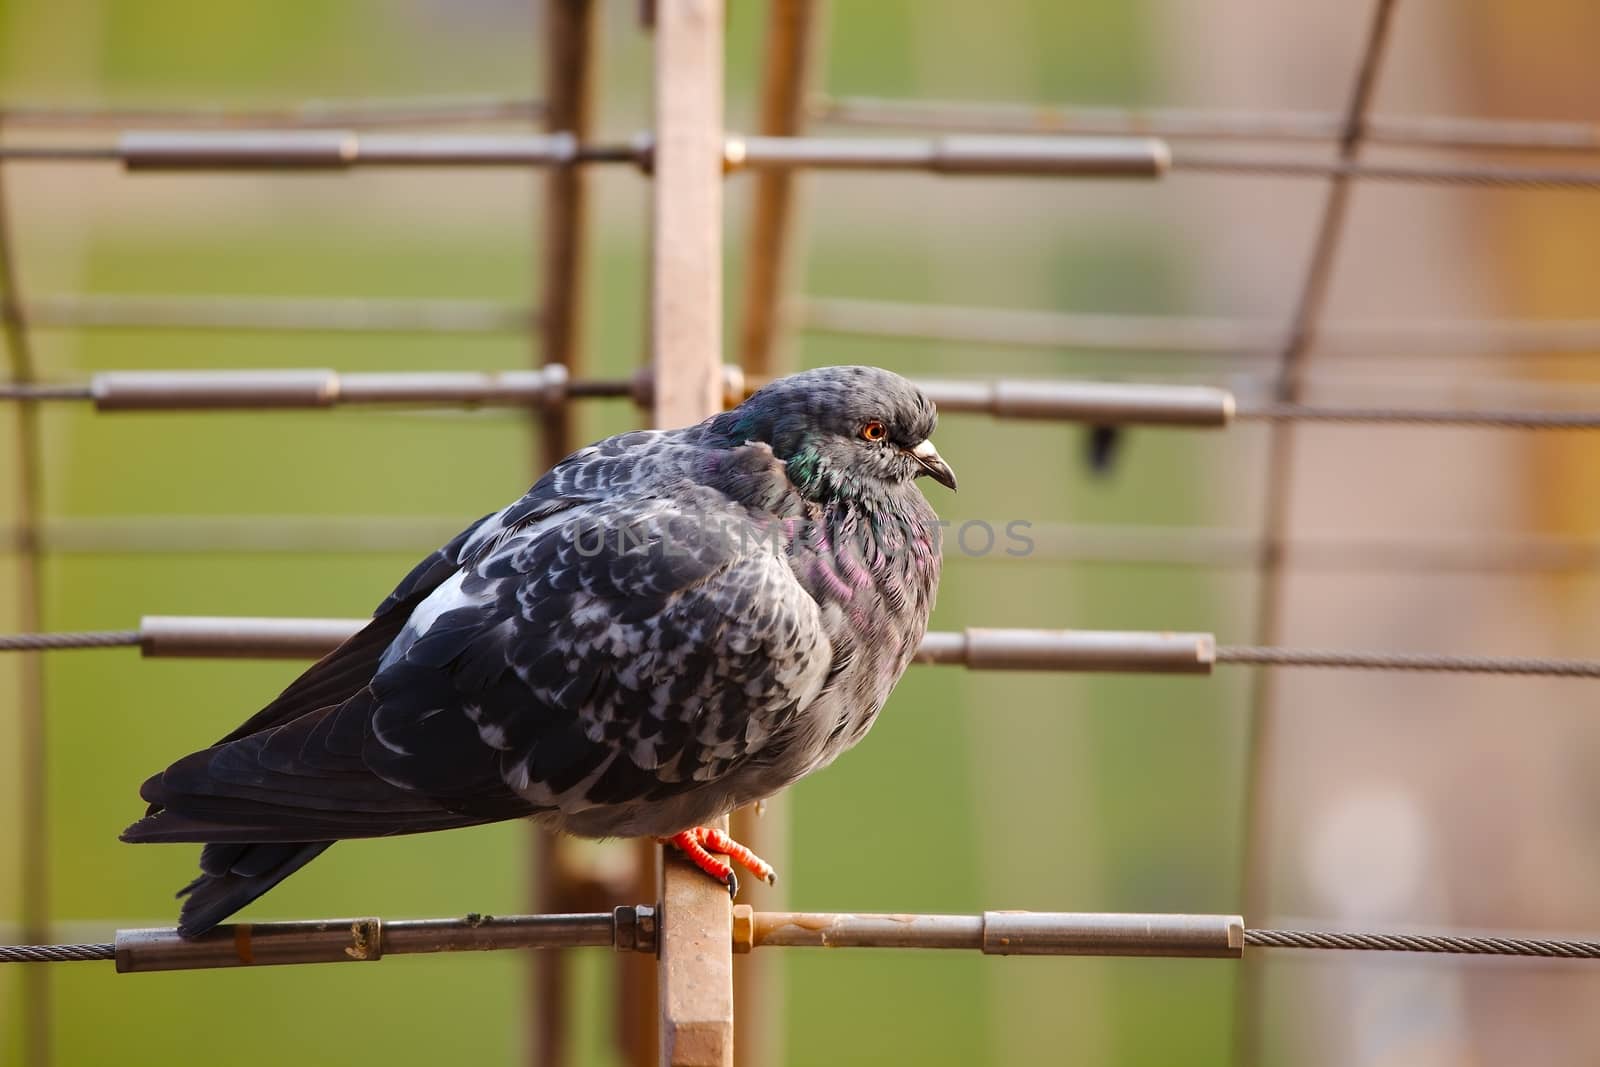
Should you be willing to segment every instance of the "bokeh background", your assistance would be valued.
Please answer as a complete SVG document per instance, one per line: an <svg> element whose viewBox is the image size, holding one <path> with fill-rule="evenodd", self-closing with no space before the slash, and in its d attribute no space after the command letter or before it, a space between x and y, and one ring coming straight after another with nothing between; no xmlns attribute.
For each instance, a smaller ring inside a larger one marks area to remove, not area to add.
<svg viewBox="0 0 1600 1067"><path fill-rule="evenodd" d="M793 791L789 900L806 909L970 912L1002 908L1232 912L1240 909L1244 743L1252 674L1237 667L1204 679L993 674L914 668L862 748ZM531 482L534 436L515 414L311 413L100 417L72 404L45 406L46 629L122 628L147 614L362 615L435 543ZM1582 683L1314 672L1282 678L1269 784L1271 911L1250 923L1580 931L1598 926L1594 693ZM1234 316L1280 325L1289 318L1325 187L1318 181L1177 175L1155 184L826 174L805 179L804 254L793 288L815 295L1041 310ZM100 165L9 165L5 190L25 295L166 293L532 299L538 291L539 175L505 170L364 171L346 176L134 176ZM817 80L832 95L1337 112L1344 105L1369 12L1365 3L1252 0L834 0ZM526 0L282 0L269 4L8 0L0 8L0 92L8 103L265 105L312 98L534 95L542 83L539 6ZM801 1063L1231 1063L1236 963L786 952L788 1060ZM338 967L116 977L106 965L52 968L57 1063L518 1063L530 1004L525 961L506 953ZM47 662L52 912L63 940L98 940L116 926L170 923L195 850L120 846L145 774L235 725L298 672L292 663L145 661L126 650L51 656ZM1318 958L1276 957L1262 969L1267 1063L1588 1063L1600 1037L1596 978L1582 968ZM1595 316L1600 214L1596 193L1358 187L1326 314L1339 320ZM1329 428L1303 430L1290 509L1295 536L1350 545L1400 536L1449 544L1484 537L1591 538L1600 519L1593 447L1582 435ZM938 434L963 490L934 500L944 517L1251 536L1261 527L1266 431L1130 433L1109 477L1088 470L1081 428L950 417ZM1343 564L1292 569L1283 638L1295 645L1553 655L1594 654L1598 585L1589 569L1387 567L1351 551ZM1600 19L1583 1L1405 0L1374 107L1379 114L1592 118L1600 96L1589 53ZM1255 567L1105 563L1042 550L1027 558L950 556L935 624L1214 630L1225 643L1252 639ZM362 914L395 917L526 910L527 832L502 826L337 848L249 911L256 919ZM503 369L539 358L528 338L37 329L32 344L46 378L137 368ZM795 366L860 361L924 375L1153 376L1260 389L1265 362L803 335L791 339ZM586 326L596 373L631 373L644 351L646 185L631 170L598 169ZM1377 359L1314 362L1312 397L1507 396L1516 381L1586 393L1583 359L1412 359L1400 348ZM369 547L272 551L148 535L153 516L205 519L410 520ZM604 4L599 79L602 133L620 138L648 125L650 51L631 0ZM19 917L16 664L0 658L0 926ZM751 128L765 5L729 0L728 126ZM613 1063L607 960L584 954L573 976L581 1063ZM0 970L0 1059L21 1063L19 969ZM0 470L0 590L17 576L14 463ZM749 188L729 182L727 292L736 307ZM630 407L582 406L586 439L634 425ZM0 437L11 460L15 406L0 405ZM15 629L13 596L0 595L0 627ZM12 128L12 144L57 136Z"/></svg>

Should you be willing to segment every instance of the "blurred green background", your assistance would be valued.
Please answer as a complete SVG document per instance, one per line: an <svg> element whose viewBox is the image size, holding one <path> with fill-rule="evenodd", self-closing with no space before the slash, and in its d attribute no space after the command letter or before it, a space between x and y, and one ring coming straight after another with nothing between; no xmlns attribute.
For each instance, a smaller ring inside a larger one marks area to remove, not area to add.
<svg viewBox="0 0 1600 1067"><path fill-rule="evenodd" d="M973 912L988 909L1236 911L1238 768L1245 676L1198 679L991 675L914 667L867 742L838 765L794 789L789 900L805 909ZM532 299L537 292L539 176L514 171L366 173L335 177L126 177L109 167L11 166L6 177L25 293L176 293ZM313 98L535 93L541 82L537 13L517 0L222 3L8 0L0 10L0 91L13 102L262 104ZM74 405L44 409L48 521L147 516L411 516L461 524L517 495L532 478L533 435L513 414L292 413L98 417ZM1225 962L1061 960L787 951L787 1045L792 1063L1226 1062L1235 969ZM517 1063L530 1001L524 959L504 954L387 960L383 965L116 977L107 965L52 968L58 1063ZM1152 312L1183 309L1187 273L1166 232L1138 218L1144 192L1101 183L949 182L923 177L817 176L806 184L804 293L1013 307ZM125 650L51 656L47 661L52 913L66 939L96 939L117 925L169 923L196 850L118 844L145 775L233 726L297 673L296 664L155 661ZM830 92L919 97L1137 103L1160 93L1144 3L1137 0L835 1L819 80ZM963 478L961 495L930 494L948 520L1203 523L1215 519L1199 473L1245 462L1249 434L1133 433L1114 479L1091 477L1076 428L948 417L938 441ZM47 630L130 627L141 614L361 615L431 543L401 551L312 553L158 551L50 554L45 569ZM1201 570L950 556L934 624L1229 630L1237 580ZM362 914L402 917L527 909L526 831L501 826L414 839L343 844L248 911L256 919ZM517 368L538 357L527 339L40 330L32 338L43 375L66 380L112 368L332 367L345 370ZM644 351L645 185L635 173L599 174L586 324L596 372L630 372ZM1086 366L1075 356L808 336L795 344L798 365L867 361L912 374L1066 374ZM649 49L629 0L605 4L599 79L603 129L622 135L648 125ZM759 61L763 5L732 0L727 48L729 126L749 128ZM585 956L574 977L583 1063L613 1062L605 959ZM17 919L18 802L0 805L0 923ZM737 179L729 187L727 293L737 307L747 190ZM18 973L0 970L0 1058L20 1063ZM16 704L0 699L0 781L16 783ZM634 424L628 407L584 407L587 439ZM0 662L0 693L14 693L14 664ZM0 464L6 507L15 499L10 462Z"/></svg>

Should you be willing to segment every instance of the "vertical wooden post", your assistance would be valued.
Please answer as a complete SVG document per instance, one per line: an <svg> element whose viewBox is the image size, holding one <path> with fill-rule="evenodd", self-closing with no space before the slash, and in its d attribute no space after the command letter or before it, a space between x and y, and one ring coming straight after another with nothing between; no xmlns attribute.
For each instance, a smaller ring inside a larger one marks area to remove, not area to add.
<svg viewBox="0 0 1600 1067"><path fill-rule="evenodd" d="M46 734L46 700L43 655L34 651L18 656L19 687L16 696L19 731L21 832L17 858L20 884L21 940L37 943L50 939L50 860ZM17 606L16 625L24 632L43 629L44 579L39 529L43 518L43 441L37 404L26 400L17 404L13 455L17 470L16 518L21 537L15 592L7 594ZM25 384L36 380L36 368L23 315L11 220L4 185L0 180L0 327L12 381ZM25 1063L46 1067L54 1060L51 1036L52 980L45 967L27 968L22 976L21 1047Z"/></svg>
<svg viewBox="0 0 1600 1067"><path fill-rule="evenodd" d="M740 321L739 354L741 366L749 376L777 375L781 299L793 224L795 171L776 167L753 174L754 190ZM770 136L795 136L801 132L824 0L769 0L760 102L759 134Z"/></svg>
<svg viewBox="0 0 1600 1067"><path fill-rule="evenodd" d="M786 373L781 330L781 302L793 245L796 173L787 169L772 169L753 174L754 189L743 281L738 346L740 365L748 377L757 379ZM773 136L795 136L803 130L807 97L824 16L825 0L769 0L759 105L759 134ZM735 1056L740 1067L754 1067L781 1062L783 1021L783 959L774 953L741 956L734 966L737 1019ZM788 798L782 795L769 802L763 815L748 807L732 813L732 834L781 870L786 867L788 835ZM785 910L785 889L753 884L749 891L757 908Z"/></svg>
<svg viewBox="0 0 1600 1067"><path fill-rule="evenodd" d="M658 426L683 426L721 410L723 394L721 359L723 116L723 0L656 0L653 13L656 42L654 175L651 256L651 352L654 369L654 419ZM658 990L661 1063L689 1067L727 1067L733 1063L733 1001L731 944L731 902L725 890L673 854L661 860Z"/></svg>
<svg viewBox="0 0 1600 1067"><path fill-rule="evenodd" d="M543 178L540 328L535 364L559 363L573 373L582 373L583 353L581 326L588 180L581 166L552 167ZM534 0L543 17L537 19L545 63L545 126L548 131L570 133L582 142L591 131L595 8L593 0ZM528 1050L531 1062L539 1067L560 1067L570 1061L568 953L553 950L530 954L535 1002L529 1017ZM545 913L593 910L593 902L576 900L571 842L538 826L530 827L535 911ZM539 447L535 460L539 470L547 469L578 446L572 408L557 404L538 417Z"/></svg>

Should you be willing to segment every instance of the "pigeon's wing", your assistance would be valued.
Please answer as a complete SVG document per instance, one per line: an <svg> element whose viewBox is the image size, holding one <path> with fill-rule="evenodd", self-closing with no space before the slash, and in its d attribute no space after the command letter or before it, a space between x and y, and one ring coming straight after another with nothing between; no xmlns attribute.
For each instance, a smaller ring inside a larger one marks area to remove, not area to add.
<svg viewBox="0 0 1600 1067"><path fill-rule="evenodd" d="M444 546L419 562L378 607L371 622L305 671L273 701L216 743L223 744L290 722L306 714L343 703L371 682L384 651L401 631L414 608L460 568L462 561L523 524L582 503L584 498L564 495L542 482L512 505L474 522Z"/></svg>
<svg viewBox="0 0 1600 1067"><path fill-rule="evenodd" d="M500 780L536 806L574 813L598 806L658 800L720 778L742 764L769 756L827 679L832 656L816 602L799 587L785 553L785 528L704 485L683 485L659 497L597 502L539 524L488 552L421 606L389 652L373 688L378 702L364 759L377 773L436 796L450 789L459 755L442 753L424 742L437 717L455 717L472 725L481 744L496 756ZM449 674L458 697L452 705L418 681Z"/></svg>
<svg viewBox="0 0 1600 1067"><path fill-rule="evenodd" d="M341 706L324 708L188 757L146 784L146 798L165 808L169 831L134 834L141 840L310 841L433 830L557 808L566 811L664 797L715 779L770 749L824 684L831 655L815 603L798 587L783 551L783 534L720 490L680 479L653 496L633 495L542 509L465 540L457 569L416 605L381 657L371 684Z"/></svg>

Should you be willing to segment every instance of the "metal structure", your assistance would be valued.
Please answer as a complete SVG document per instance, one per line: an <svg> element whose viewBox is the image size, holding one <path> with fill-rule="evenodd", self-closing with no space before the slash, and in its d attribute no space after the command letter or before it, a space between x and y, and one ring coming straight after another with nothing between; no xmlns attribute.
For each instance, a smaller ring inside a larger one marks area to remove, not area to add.
<svg viewBox="0 0 1600 1067"><path fill-rule="evenodd" d="M974 916L813 914L748 908L653 845L639 850L637 876L625 887L587 879L546 835L536 835L536 915L404 921L368 918L228 926L192 943L165 929L119 931L113 943L49 945L42 651L138 646L147 657L299 657L320 654L360 625L354 620L145 617L136 629L80 634L41 633L41 552L61 534L40 515L40 404L86 402L97 412L316 409L353 405L514 408L535 419L544 464L574 446L573 401L629 399L663 427L698 421L784 370L782 329L1237 359L1269 365L1259 396L1213 386L1020 380L922 382L943 411L1013 418L1221 429L1243 420L1270 424L1263 532L1213 541L1146 529L1102 532L1087 556L1249 566L1262 571L1258 645L1219 645L1211 634L978 629L929 633L918 662L981 669L1209 673L1216 664L1599 678L1600 663L1588 660L1338 651L1279 647L1285 561L1316 565L1287 520L1297 428L1301 423L1370 423L1549 431L1600 430L1600 404L1576 410L1560 390L1466 406L1450 397L1367 405L1311 403L1310 347L1351 359L1403 355L1469 357L1596 348L1600 325L1592 321L1324 323L1323 310L1353 185L1365 181L1600 190L1600 170L1473 162L1365 163L1366 142L1443 152L1495 149L1594 153L1600 142L1588 124L1385 118L1369 115L1396 1L1377 0L1347 106L1340 115L1024 108L808 98L821 0L771 0L758 132L729 136L722 121L722 0L656 0L643 6L656 51L653 129L627 142L593 141L595 7L590 0L548 0L547 99L318 103L267 111L0 109L7 127L115 131L80 143L6 142L0 163L119 164L128 171L327 171L416 166L542 168L546 177L543 288L534 303L20 295L4 188L0 186L0 312L11 369L0 399L15 403L20 500L15 526L0 538L23 555L19 634L0 638L23 662L22 945L0 947L0 962L115 961L118 972L379 959L407 952L606 946L641 957L623 984L624 1043L633 1063L769 1063L782 1005L770 970L752 969L736 990L733 957L759 947L963 948L991 954L1251 957L1259 947L1600 959L1595 942L1506 936L1253 929L1241 917L992 912ZM802 298L783 304L799 173L810 170L1149 180L1174 172L1290 176L1328 183L1311 251L1288 323L1000 312ZM30 352L32 330L108 328L528 334L538 340L533 368L512 372L112 372L81 382L39 382ZM587 167L629 166L651 182L650 365L634 378L600 379L586 374L581 329L587 231ZM1329 557L1368 567L1387 550L1399 563L1515 570L1591 568L1600 552L1592 543L1331 544ZM722 184L745 171L756 184L736 367L722 364ZM529 1045L539 1063L569 1060L559 954L541 952ZM1257 793L1272 741L1273 669L1258 670L1248 772ZM1250 801L1245 915L1264 914L1265 805ZM27 1062L48 1065L48 985L40 975L26 982ZM1194 142L1331 142L1336 159L1212 153ZM935 130L931 137L806 137L806 121ZM1239 998L1241 1060L1253 1062L1260 973L1246 966ZM764 851L782 848L781 802L763 820L736 813L737 834ZM404 132L405 126L537 120L540 132ZM589 907L615 894L650 904Z"/></svg>

